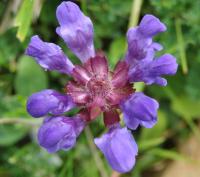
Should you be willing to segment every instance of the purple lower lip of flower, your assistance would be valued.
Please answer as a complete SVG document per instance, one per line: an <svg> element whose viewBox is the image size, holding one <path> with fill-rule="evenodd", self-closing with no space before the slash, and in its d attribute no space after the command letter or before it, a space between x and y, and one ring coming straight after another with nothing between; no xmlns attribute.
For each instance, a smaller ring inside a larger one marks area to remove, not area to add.
<svg viewBox="0 0 200 177"><path fill-rule="evenodd" d="M64 1L57 7L56 14L58 21L60 25L56 30L57 34L64 40L67 45L79 59L83 62L87 61L89 58L94 56L95 52L93 42L93 25L90 19L82 13L80 9L75 3L68 1L66 2Z"/></svg>
<svg viewBox="0 0 200 177"><path fill-rule="evenodd" d="M177 71L178 65L176 62L176 58L169 54L165 54L160 57L152 61L150 61L144 60L139 62L134 66L130 68L129 73L129 78L130 82L137 82L142 81L149 85L154 83L162 86L166 86L167 84L167 80L162 77L165 75L174 75Z"/></svg>
<svg viewBox="0 0 200 177"><path fill-rule="evenodd" d="M146 36L151 37L159 33L166 31L166 27L159 19L152 15L147 15L149 14L145 15L141 21L139 26L139 30Z"/></svg>
<svg viewBox="0 0 200 177"><path fill-rule="evenodd" d="M112 125L108 133L104 134L103 136L99 138L95 138L95 140L94 141L98 148L102 151L111 167L115 170L121 173L125 173L131 170L135 164L135 157L137 154L138 150L137 145L130 131L125 128L121 128L119 124Z"/></svg>
<svg viewBox="0 0 200 177"><path fill-rule="evenodd" d="M63 52L61 48L58 46L52 43L43 42L39 37L38 35L32 37L27 49L26 50L26 55L34 57L37 63L45 69L48 70L55 70L62 73L69 74L70 74L74 67L72 63Z"/></svg>
<svg viewBox="0 0 200 177"><path fill-rule="evenodd" d="M147 96L140 92L135 92L137 93L132 94L129 98L120 104L120 107L124 116L124 121L127 127L134 130L140 125L141 125L147 128L151 128L156 124L157 120L157 110L159 106L158 102L155 100Z"/></svg>
<svg viewBox="0 0 200 177"><path fill-rule="evenodd" d="M75 107L75 105L71 97L67 95L61 94L59 92L49 89L47 89L33 94L28 98L27 105L27 110L29 113L31 115L36 118L44 116L49 113L53 114L54 115L58 115L70 110L71 109Z"/></svg>
<svg viewBox="0 0 200 177"><path fill-rule="evenodd" d="M45 148L48 152L52 153L62 149L63 150L68 150L74 147L75 143L76 143L76 139L79 135L85 126L86 125L84 121L80 118L78 117L70 118L62 116L60 117L50 117L45 119L43 124L40 128L38 134L38 140L40 145Z"/></svg>
<svg viewBox="0 0 200 177"><path fill-rule="evenodd" d="M83 106L86 110L80 113L82 114L84 112L83 116L87 121L95 119L99 114L101 112L105 112L104 116L106 117L104 121L106 125L109 125L111 122L114 123L119 121L117 109L119 108L119 103L123 100L127 98L130 94L134 92L133 86L128 81L128 66L125 61L119 61L115 68L113 72L109 71L107 60L105 56L97 54L94 58L89 59L84 65L80 66L75 66L74 71L73 69L72 74L74 81L69 82L66 87L66 93L71 96L74 102L79 106ZM110 120L107 119L110 115Z"/></svg>

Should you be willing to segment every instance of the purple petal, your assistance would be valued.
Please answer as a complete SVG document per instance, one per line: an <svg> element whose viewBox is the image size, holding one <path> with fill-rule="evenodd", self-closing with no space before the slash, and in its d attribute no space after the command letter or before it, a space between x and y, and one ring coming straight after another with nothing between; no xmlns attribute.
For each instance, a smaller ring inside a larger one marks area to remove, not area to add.
<svg viewBox="0 0 200 177"><path fill-rule="evenodd" d="M166 27L162 22L161 23L159 19L152 15L145 15L142 19L139 25L139 29L140 31L143 35L148 37L152 37L159 33L166 31Z"/></svg>
<svg viewBox="0 0 200 177"><path fill-rule="evenodd" d="M152 61L144 60L143 60L139 62L129 69L129 78L130 82L140 82L142 81L149 85L154 83L162 86L166 86L167 85L167 81L163 78L161 77L164 75L172 75L176 73L177 71L178 65L176 62L176 58L173 56L169 54L165 54L159 58Z"/></svg>
<svg viewBox="0 0 200 177"><path fill-rule="evenodd" d="M151 44L152 48L154 48L155 51L160 51L164 48L163 47L161 44L154 42L153 44L152 42L152 46Z"/></svg>
<svg viewBox="0 0 200 177"><path fill-rule="evenodd" d="M157 118L150 121L140 121L140 125L147 128L151 128L157 123L157 119Z"/></svg>
<svg viewBox="0 0 200 177"><path fill-rule="evenodd" d="M68 46L74 53L82 62L86 62L89 58L94 57L95 51L94 52L93 39L93 25L90 19L82 13L80 9L75 3L71 2L67 1L69 2L62 2L58 7L56 13L58 21L60 25L61 26L56 29L57 34L62 38Z"/></svg>
<svg viewBox="0 0 200 177"><path fill-rule="evenodd" d="M136 130L140 124L142 122L139 120L134 118L130 119L128 118L130 117L129 112L124 109L122 109L122 105L121 104L121 109L123 113L123 115L124 121L127 127L133 130Z"/></svg>
<svg viewBox="0 0 200 177"><path fill-rule="evenodd" d="M174 75L177 71L178 64L176 62L176 58L173 56L169 54L165 54L163 55L157 59L153 60L153 62L151 64L151 72L155 74L156 75Z"/></svg>
<svg viewBox="0 0 200 177"><path fill-rule="evenodd" d="M110 129L108 133L104 134L103 136L99 138L95 138L94 141L95 143L98 147L103 153L107 160L110 166L115 170L121 173L125 173L131 170L133 167L135 163L135 156L137 155L138 151L137 145L130 131L127 130L127 128L120 128L120 126L115 126Z"/></svg>
<svg viewBox="0 0 200 177"><path fill-rule="evenodd" d="M155 43L153 42L152 37L157 34L166 30L166 28L164 24L160 22L160 20L152 15L145 15L142 20L138 27L132 28L130 28L127 33L128 49L125 58L126 62L131 66L135 65L139 61L146 59L144 60L151 60L154 58L155 52L161 50L162 48L161 44Z"/></svg>
<svg viewBox="0 0 200 177"><path fill-rule="evenodd" d="M71 74L72 71L74 67L70 60L67 58L60 47L52 43L43 42L37 35L32 37L30 42L26 51L26 55L33 57L37 62L39 64L44 68L48 70L54 70L67 74Z"/></svg>
<svg viewBox="0 0 200 177"><path fill-rule="evenodd" d="M163 47L159 44L152 41L152 38L148 38L145 36L140 32L138 27L134 28L130 28L127 33L128 50L127 51L125 58L126 62L131 66L135 65L137 62L145 59L146 60L151 60L154 58L155 52L161 50L162 48Z"/></svg>
<svg viewBox="0 0 200 177"><path fill-rule="evenodd" d="M75 104L73 102L71 97L67 95L63 95L53 90L47 89L33 94L28 98L27 105L27 110L30 115L37 118L37 117L41 117L46 115L46 114L50 113L54 115L58 115L68 111L74 107L75 107Z"/></svg>
<svg viewBox="0 0 200 177"><path fill-rule="evenodd" d="M66 117L62 116L63 117L56 117L46 118L39 130L38 135L38 140L40 145L45 148L48 152L52 153L62 149L63 150L68 150L74 147L75 143L76 143L76 139L81 132L84 128L85 126L85 122L81 119L79 117L71 118Z"/></svg>
<svg viewBox="0 0 200 177"><path fill-rule="evenodd" d="M137 128L139 124L147 128L150 128L154 126L157 121L157 110L159 106L158 102L155 100L147 96L140 92L135 92L137 93L132 94L129 98L120 105L122 111L124 115L124 121L128 128L133 129L133 130Z"/></svg>

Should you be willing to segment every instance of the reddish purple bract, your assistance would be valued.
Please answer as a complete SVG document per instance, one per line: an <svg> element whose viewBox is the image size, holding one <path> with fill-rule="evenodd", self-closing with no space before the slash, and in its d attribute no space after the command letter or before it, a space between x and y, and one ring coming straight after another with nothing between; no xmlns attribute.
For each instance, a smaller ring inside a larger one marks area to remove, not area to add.
<svg viewBox="0 0 200 177"><path fill-rule="evenodd" d="M74 81L69 82L66 87L66 91L72 98L74 102L78 105L82 107L80 114L87 122L94 119L102 112L104 112L104 122L106 126L114 123L119 121L119 116L117 110L115 110L119 108L119 104L123 99L127 98L130 94L134 92L133 86L128 81L128 66L125 61L119 61L115 68L113 72L108 70L109 69L106 57L102 54L97 54L95 57L91 58L85 63L81 66L78 65L73 69L72 74Z"/></svg>

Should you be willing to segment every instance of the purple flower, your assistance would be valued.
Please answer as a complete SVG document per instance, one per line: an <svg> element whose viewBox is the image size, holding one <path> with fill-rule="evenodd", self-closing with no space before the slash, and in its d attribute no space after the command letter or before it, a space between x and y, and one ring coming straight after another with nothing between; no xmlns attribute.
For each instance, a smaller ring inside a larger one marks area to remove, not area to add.
<svg viewBox="0 0 200 177"><path fill-rule="evenodd" d="M62 2L57 8L56 14L58 21L60 25L61 26L56 29L57 34L64 40L67 45L82 62L84 62L91 57L93 57L95 54L93 43L93 25L90 19L82 13L77 5L71 2Z"/></svg>
<svg viewBox="0 0 200 177"><path fill-rule="evenodd" d="M135 156L136 156L138 152L138 148L136 143L130 131L125 128L121 128L119 124L117 124L110 127L109 131L100 138L95 138L94 142L103 153L105 156L108 162L114 170L119 171L117 172L123 173L127 172L131 170L135 164Z"/></svg>
<svg viewBox="0 0 200 177"><path fill-rule="evenodd" d="M161 23L159 19L152 15L145 15L141 21L139 27L140 32L145 36L148 37L152 37L161 32L162 32L166 31L166 27L162 22Z"/></svg>
<svg viewBox="0 0 200 177"><path fill-rule="evenodd" d="M127 35L128 44L128 48L125 59L127 63L131 66L140 61L145 59L152 60L155 52L160 50L163 48L160 44L153 42L152 37L161 32L165 32L166 28L164 24L160 22L160 20L152 15L145 15L142 20L138 27L134 27L129 29Z"/></svg>
<svg viewBox="0 0 200 177"><path fill-rule="evenodd" d="M52 153L62 149L63 150L68 150L74 147L75 143L76 143L76 139L85 126L85 124L83 120L78 117L70 118L62 116L63 117L53 117L47 118L45 119L43 124L40 128L38 134L38 138L39 144L43 147L48 150L48 152Z"/></svg>
<svg viewBox="0 0 200 177"><path fill-rule="evenodd" d="M147 84L158 84L164 86L168 83L162 76L175 74L177 70L176 58L169 54L165 54L155 59L155 53L163 48L161 45L153 41L154 36L166 30L166 26L157 18L152 15L145 15L137 27L129 29L127 34L128 48L124 58L118 62L113 71L110 70L106 56L102 53L95 52L93 42L93 25L90 19L82 13L78 6L74 3L67 1L60 4L57 9L56 14L60 26L56 30L57 34L61 37L72 51L81 61L82 65L73 65L66 55L62 52L61 48L52 43L43 42L38 36L33 36L27 49L26 54L33 57L44 69L57 71L71 76L72 80L65 85L65 93L61 94L53 90L43 90L30 96L27 102L27 111L34 117L42 117L49 114L53 116L47 117L39 130L38 137L39 144L50 152L55 152L62 149L67 150L71 149L75 145L77 137L88 123L95 119L103 112L104 125L110 130L100 138L94 139L95 143L105 156L108 162L113 169L119 172L124 173L129 171L133 168L138 149L134 139L130 131L126 128L121 128L119 112L123 112L125 125L129 128L134 130L140 125L149 128L153 127L157 121L157 111L159 104L153 99L140 92L136 92L133 88L133 83L142 81ZM71 118L62 115L71 109L76 107L80 109L77 115Z"/></svg>
<svg viewBox="0 0 200 177"><path fill-rule="evenodd" d="M37 35L32 37L28 47L26 51L26 54L30 56L34 57L38 64L40 64L44 69L51 70L56 70L62 73L69 74L71 73L74 67L70 60L67 58L60 47L52 43L43 42Z"/></svg>
<svg viewBox="0 0 200 177"><path fill-rule="evenodd" d="M152 37L166 30L166 26L157 18L152 15L145 15L140 23L137 27L129 29L127 35L128 45L128 49L125 57L125 61L129 64L130 68L129 69L129 82L143 82L149 85L154 83L163 86L167 86L167 81L160 76L167 75L172 75L176 73L178 65L177 65L175 57L169 54L166 54L155 60L154 59L155 52L161 50L162 46L160 44L153 42Z"/></svg>
<svg viewBox="0 0 200 177"><path fill-rule="evenodd" d="M167 84L167 83L166 79L162 78L163 75L173 75L176 73L178 65L177 65L175 57L169 54L166 54L152 61L143 60L139 62L129 69L129 78L130 82L138 82L142 81L149 85L154 83L162 86L166 86Z"/></svg>
<svg viewBox="0 0 200 177"><path fill-rule="evenodd" d="M49 113L50 113L54 115L58 115L68 111L74 107L75 107L75 105L71 97L70 96L61 94L53 90L47 89L49 90L45 90L35 93L29 97L28 101L27 102L27 110L31 116L35 117L37 117L35 118L44 116Z"/></svg>
<svg viewBox="0 0 200 177"><path fill-rule="evenodd" d="M155 100L147 96L140 92L136 92L138 93L131 94L129 98L122 103L121 104L121 109L123 113L124 117L124 120L128 128L135 130L139 125L139 124L147 128L152 128L153 126L157 121L157 110L159 106L158 102Z"/></svg>

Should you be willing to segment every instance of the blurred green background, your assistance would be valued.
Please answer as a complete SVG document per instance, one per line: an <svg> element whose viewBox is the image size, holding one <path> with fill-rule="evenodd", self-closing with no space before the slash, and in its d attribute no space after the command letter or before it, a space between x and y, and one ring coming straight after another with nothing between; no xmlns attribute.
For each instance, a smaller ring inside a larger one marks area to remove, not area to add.
<svg viewBox="0 0 200 177"><path fill-rule="evenodd" d="M191 177L199 177L200 155L200 130L199 126L200 110L200 21L200 1L178 0L85 0L75 1L94 23L95 39L95 48L105 50L112 67L123 56L126 50L126 34L128 27L135 26L142 17L148 13L153 14L161 19L168 27L168 31L154 38L164 46L164 50L157 54L168 53L175 55L179 64L179 69L176 76L168 77L168 86L164 88L159 86L152 86L144 87L140 84L135 85L138 90L143 90L148 95L157 99L160 104L158 123L154 128L150 129L141 128L132 132L139 146L139 152L135 168L129 173L121 175L113 172L102 155L93 144L93 137L100 136L105 130L101 119L94 122L79 137L76 147L67 152L62 151L55 154L49 154L37 144L37 130L43 119L33 119L26 113L26 100L32 93L47 88L51 88L61 91L69 78L56 72L46 72L30 58L23 55L31 36L37 34L46 41L54 42L60 45L74 63L79 62L55 33L55 29L58 25L55 14L56 8L62 1L56 0L0 0L0 155L0 177L120 177Z"/></svg>

